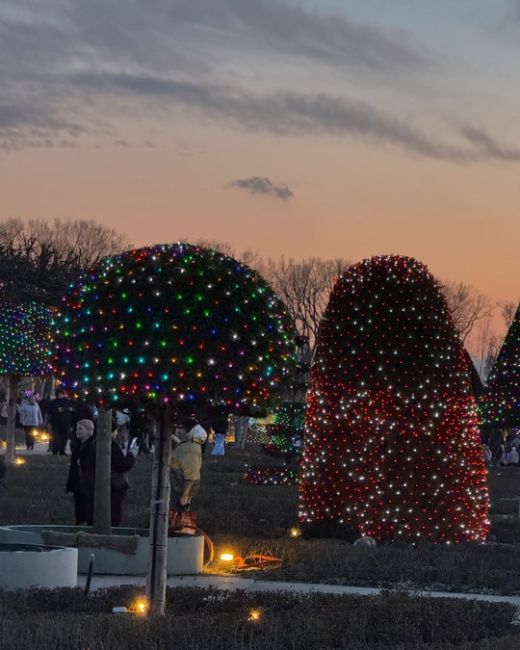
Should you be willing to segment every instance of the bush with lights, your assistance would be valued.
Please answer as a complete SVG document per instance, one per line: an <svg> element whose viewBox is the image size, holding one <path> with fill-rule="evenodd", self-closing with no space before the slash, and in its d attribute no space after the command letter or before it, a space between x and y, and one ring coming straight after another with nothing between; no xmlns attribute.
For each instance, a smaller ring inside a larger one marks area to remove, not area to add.
<svg viewBox="0 0 520 650"><path fill-rule="evenodd" d="M303 436L305 412L305 404L287 402L276 408L273 413L273 423L266 425L266 432L270 438L269 442L262 445L262 450L269 455L289 460L301 453L301 444L303 440Z"/></svg>
<svg viewBox="0 0 520 650"><path fill-rule="evenodd" d="M6 301L1 303L0 316L0 375L35 376L47 375L51 373L53 337L53 318L52 313L46 306L33 302L22 304L14 304Z"/></svg>
<svg viewBox="0 0 520 650"><path fill-rule="evenodd" d="M20 377L25 376L33 377L49 375L52 371L52 362L54 323L52 311L44 305L31 301L25 303L15 304L2 295L0 302L0 374L6 377L9 415L7 426L6 460L10 463L15 462L15 403Z"/></svg>
<svg viewBox="0 0 520 650"><path fill-rule="evenodd" d="M304 452L299 473L300 521L308 526L349 528L355 535L369 536L379 540L394 540L446 542L483 541L488 533L488 495L485 468L478 427L476 402L471 389L466 358L439 286L425 266L410 257L384 256L365 260L347 270L335 285L319 333L308 398Z"/></svg>
<svg viewBox="0 0 520 650"><path fill-rule="evenodd" d="M509 329L497 359L490 374L485 391L480 404L480 408L483 424L489 428L499 428L520 427L520 304L512 323Z"/></svg>
<svg viewBox="0 0 520 650"><path fill-rule="evenodd" d="M294 337L290 321L282 304L258 273L219 252L187 244L171 244L133 250L107 259L89 274L85 274L70 289L62 307L61 330L62 339L57 354L58 375L65 385L98 395L114 405L131 398L158 400L187 401L204 406L221 405L234 412L243 412L270 401L283 381L294 356Z"/></svg>
<svg viewBox="0 0 520 650"><path fill-rule="evenodd" d="M295 485L297 475L295 466L301 454L302 449L305 411L305 404L286 402L275 408L272 415L272 423L265 426L266 433L269 437L269 441L261 445L262 452L272 457L284 460L283 466L259 465L248 465L244 474L244 479L246 483L254 485Z"/></svg>

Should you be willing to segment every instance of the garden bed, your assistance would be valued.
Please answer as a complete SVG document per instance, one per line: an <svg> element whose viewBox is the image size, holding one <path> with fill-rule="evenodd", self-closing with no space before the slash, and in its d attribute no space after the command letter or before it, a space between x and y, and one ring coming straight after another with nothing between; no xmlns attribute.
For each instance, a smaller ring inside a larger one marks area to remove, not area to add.
<svg viewBox="0 0 520 650"><path fill-rule="evenodd" d="M0 636L3 650L37 647L58 650L161 650L174 647L186 650L252 650L304 648L308 650L388 650L445 650L457 648L461 650L509 650L520 646L520 630L514 625L515 609L508 605L422 598L400 593L389 593L376 597L310 595L306 596L276 593L223 593L210 590L178 588L167 591L167 616L154 621L127 614L110 614L113 607L130 605L138 592L131 588L118 588L96 593L86 599L80 590L33 591L14 595L0 592Z"/></svg>

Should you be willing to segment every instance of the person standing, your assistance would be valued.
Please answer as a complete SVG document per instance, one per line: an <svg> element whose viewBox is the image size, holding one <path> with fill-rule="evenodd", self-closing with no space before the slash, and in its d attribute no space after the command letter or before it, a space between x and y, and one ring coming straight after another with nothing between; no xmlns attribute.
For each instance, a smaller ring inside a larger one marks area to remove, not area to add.
<svg viewBox="0 0 520 650"><path fill-rule="evenodd" d="M210 419L210 423L211 427L214 432L214 445L210 455L214 456L225 456L225 440L227 432L228 422L228 413L223 410L217 410Z"/></svg>
<svg viewBox="0 0 520 650"><path fill-rule="evenodd" d="M52 430L52 437L51 450L54 455L66 455L66 446L74 424L74 407L72 403L66 396L63 390L58 389L56 393L56 398L49 404L49 419Z"/></svg>
<svg viewBox="0 0 520 650"><path fill-rule="evenodd" d="M135 463L135 457L138 452L138 448L137 444L133 446L128 445L125 454L116 440L118 433L117 427L112 433L111 454L111 525L114 527L120 527L122 518L122 504L129 486L127 478L127 472L131 470Z"/></svg>
<svg viewBox="0 0 520 650"><path fill-rule="evenodd" d="M35 396L31 395L29 398L23 401L19 408L21 424L24 430L27 451L34 449L35 438L34 433L34 429L42 426L43 420L40 408L36 401Z"/></svg>
<svg viewBox="0 0 520 650"><path fill-rule="evenodd" d="M195 413L190 414L179 418L179 427L176 432L180 440L179 444L174 450L171 457L171 508L170 521L175 523L180 522L182 532L195 532L194 516L191 512L189 517L183 517L191 507L193 497L199 492L202 460L201 446L207 440L207 434L203 427L198 423Z"/></svg>
<svg viewBox="0 0 520 650"><path fill-rule="evenodd" d="M95 492L96 458L96 440L94 436L94 424L91 420L83 419L76 424L76 435L79 445L73 445L70 469L65 492L72 492L74 498L76 526L85 523L89 526L93 525ZM122 503L129 486L126 474L134 466L135 460L134 453L132 449L125 455L115 440L117 431L115 428L112 434L111 453L111 525L115 527L120 526L122 515Z"/></svg>
<svg viewBox="0 0 520 650"><path fill-rule="evenodd" d="M75 514L75 525L83 524L92 525L93 521L95 482L95 474L96 454L93 421L84 418L76 424L76 443L71 445L71 462L65 491L73 493Z"/></svg>
<svg viewBox="0 0 520 650"><path fill-rule="evenodd" d="M115 439L122 449L126 451L129 441L129 430L131 418L130 417L130 412L128 408L124 408L124 409L116 411L115 416L116 421L117 431Z"/></svg>

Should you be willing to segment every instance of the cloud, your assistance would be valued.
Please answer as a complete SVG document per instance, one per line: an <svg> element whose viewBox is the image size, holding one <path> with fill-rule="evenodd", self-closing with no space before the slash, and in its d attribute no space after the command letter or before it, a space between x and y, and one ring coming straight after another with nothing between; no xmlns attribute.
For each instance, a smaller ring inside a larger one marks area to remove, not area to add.
<svg viewBox="0 0 520 650"><path fill-rule="evenodd" d="M267 195L278 199L285 200L291 199L294 195L287 185L276 185L267 177L260 177L256 176L245 179L238 179L229 183L227 187L230 187L244 190L252 194L258 194Z"/></svg>
<svg viewBox="0 0 520 650"><path fill-rule="evenodd" d="M90 96L95 93L104 94L125 95L130 99L138 100L155 98L162 110L167 103L172 107L188 109L191 117L195 110L205 117L251 132L265 132L290 136L331 135L348 136L376 143L396 146L411 153L429 158L461 163L489 160L516 161L517 151L511 150L508 157L497 147L489 136L486 142L476 138L477 130L467 126L457 130L453 136L462 136L463 140L461 144L446 143L430 136L399 119L364 102L325 94L306 94L283 91L261 95L231 86L203 84L144 75L112 74L81 74L71 81L75 85L83 85Z"/></svg>
<svg viewBox="0 0 520 650"><path fill-rule="evenodd" d="M395 79L400 73L412 89L415 72L423 72L436 63L404 33L352 22L345 14L314 11L290 0L73 0L4 0L0 5L0 148L6 150L79 144L88 134L110 139L110 143L128 141L128 134L120 131L124 119L155 117L167 125L183 111L190 119L210 120L246 132L262 132L297 137L328 135L356 138L380 145L397 147L415 155L460 163L482 160L518 161L518 150L499 146L494 136L466 124L444 140L381 108L372 101L309 89L294 91L293 71L302 69L302 57L316 65L361 70L364 82L356 87L356 94L362 93L370 71L384 73L385 78ZM259 54L257 67L241 69L241 58ZM266 53L277 57L276 88ZM250 72L258 74L258 79L252 82Z"/></svg>
<svg viewBox="0 0 520 650"><path fill-rule="evenodd" d="M15 104L0 101L0 149L11 151L27 147L36 148L49 148L56 146L68 148L75 145L78 138L87 131L86 127L78 122L73 121L64 115L58 115L51 106L47 106L39 102L31 103L30 99L26 98Z"/></svg>
<svg viewBox="0 0 520 650"><path fill-rule="evenodd" d="M172 11L172 16L186 24L220 30L221 32L246 35L250 43L252 37L266 49L276 50L294 55L341 65L351 65L382 70L421 67L432 64L429 55L412 43L412 39L404 30L398 31L356 23L348 19L344 13L312 11L299 4L277 0L177 0Z"/></svg>
<svg viewBox="0 0 520 650"><path fill-rule="evenodd" d="M505 147L501 145L491 136L484 130L469 126L462 127L462 132L466 139L478 149L485 158L510 162L516 162L520 161L520 148Z"/></svg>

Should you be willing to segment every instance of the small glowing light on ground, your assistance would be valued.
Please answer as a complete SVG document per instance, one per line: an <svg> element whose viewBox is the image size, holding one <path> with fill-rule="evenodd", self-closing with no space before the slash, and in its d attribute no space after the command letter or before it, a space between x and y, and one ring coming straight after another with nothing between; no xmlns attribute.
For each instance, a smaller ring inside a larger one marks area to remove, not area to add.
<svg viewBox="0 0 520 650"><path fill-rule="evenodd" d="M25 464L26 462L26 460L25 459L21 457L17 457L14 462L15 465L19 465L20 466Z"/></svg>
<svg viewBox="0 0 520 650"><path fill-rule="evenodd" d="M223 562L232 562L235 558L234 554L230 552L222 552L220 555L220 561Z"/></svg>
<svg viewBox="0 0 520 650"><path fill-rule="evenodd" d="M289 536L293 538L296 538L301 536L302 534L302 532L300 528L296 527L293 527L289 529Z"/></svg>
<svg viewBox="0 0 520 650"><path fill-rule="evenodd" d="M262 611L259 609L251 609L248 616L248 621L253 622L259 621L262 617Z"/></svg>
<svg viewBox="0 0 520 650"><path fill-rule="evenodd" d="M49 441L49 437L48 434L42 434L39 436L39 440L42 442L47 442Z"/></svg>
<svg viewBox="0 0 520 650"><path fill-rule="evenodd" d="M133 601L129 609L130 612L139 615L143 616L147 614L149 609L149 601L145 596L140 596Z"/></svg>

